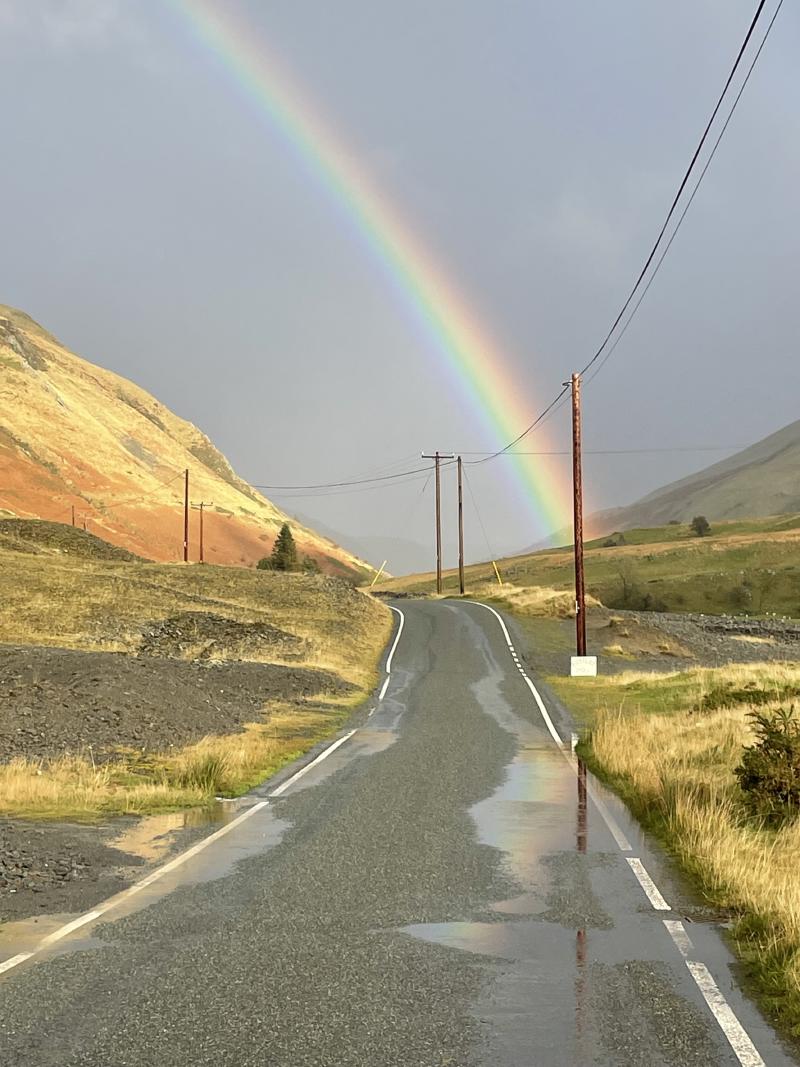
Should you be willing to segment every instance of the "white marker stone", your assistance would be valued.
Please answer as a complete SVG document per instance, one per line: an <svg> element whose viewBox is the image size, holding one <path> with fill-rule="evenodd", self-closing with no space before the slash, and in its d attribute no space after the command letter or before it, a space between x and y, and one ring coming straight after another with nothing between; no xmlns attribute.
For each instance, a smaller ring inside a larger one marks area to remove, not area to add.
<svg viewBox="0 0 800 1067"><path fill-rule="evenodd" d="M593 677L597 676L597 656L571 656L571 677Z"/></svg>

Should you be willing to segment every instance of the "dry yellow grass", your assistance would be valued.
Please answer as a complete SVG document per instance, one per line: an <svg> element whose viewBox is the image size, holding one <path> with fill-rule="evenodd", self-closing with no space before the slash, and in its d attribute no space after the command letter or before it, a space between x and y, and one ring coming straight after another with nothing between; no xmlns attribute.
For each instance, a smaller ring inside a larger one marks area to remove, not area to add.
<svg viewBox="0 0 800 1067"><path fill-rule="evenodd" d="M52 761L15 760L0 767L0 812L33 817L91 817L110 812L140 812L205 803L219 792L242 793L337 728L351 708L361 702L376 683L378 661L391 631L392 612L382 603L343 582L314 575L274 573L241 568L98 561L0 550L0 643L45 645L87 650L136 652L148 625L189 612L211 614L239 622L264 622L302 639L302 658L288 658L276 646L234 648L230 656L330 670L354 687L344 696L325 698L325 711L302 705L267 708L267 719L235 735L210 737L178 753L143 760L132 754L95 768L84 758L69 755ZM230 658L224 647L214 651L213 658ZM190 659L196 652L190 641L183 654Z"/></svg>
<svg viewBox="0 0 800 1067"><path fill-rule="evenodd" d="M744 747L753 741L747 702L702 713L674 710L665 713L612 705L610 699L589 735L587 753L593 765L617 787L636 813L665 837L686 867L696 876L712 901L732 909L740 917L736 930L738 945L766 1002L795 1033L800 1033L800 881L796 875L800 858L800 821L772 831L754 820L745 809L734 771ZM690 679L680 691L688 709L704 694L720 694L727 685L739 693L756 684L766 694L800 682L800 666L746 665L668 675L672 681ZM661 677L629 672L618 677L620 692L643 683L656 688ZM764 704L759 696L758 710L768 712L786 705L777 699Z"/></svg>
<svg viewBox="0 0 800 1067"><path fill-rule="evenodd" d="M242 568L97 561L0 551L0 598L5 606L0 616L0 643L48 645L86 650L137 651L145 625L184 612L209 612L242 622L266 622L304 639L303 665L332 670L359 687L369 684L378 650L383 646L391 628L391 614L385 606L362 592L317 576L265 572ZM272 650L265 657L271 662L283 662Z"/></svg>
<svg viewBox="0 0 800 1067"><path fill-rule="evenodd" d="M333 707L322 709L283 706L273 711L265 722L249 724L243 732L233 735L208 737L176 753L144 759L133 754L96 766L83 757L67 755L49 761L17 759L0 766L0 813L31 818L60 818L89 819L108 814L136 814L210 803L218 795L236 795L257 784L335 729L346 715L346 709Z"/></svg>
<svg viewBox="0 0 800 1067"><path fill-rule="evenodd" d="M575 616L575 598L573 592L538 586L519 586L505 582L501 587L496 583L482 583L471 590L469 594L477 599L489 599L522 616L568 618ZM599 606L599 601L590 596L586 596L588 607Z"/></svg>

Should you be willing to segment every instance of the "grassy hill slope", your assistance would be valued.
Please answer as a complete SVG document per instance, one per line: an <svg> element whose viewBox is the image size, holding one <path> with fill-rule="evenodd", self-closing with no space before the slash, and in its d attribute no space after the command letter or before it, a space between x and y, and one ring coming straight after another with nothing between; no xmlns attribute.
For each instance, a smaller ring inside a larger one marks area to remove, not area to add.
<svg viewBox="0 0 800 1067"><path fill-rule="evenodd" d="M12 516L70 522L73 507L79 524L140 556L164 561L181 559L183 536L183 469L190 468L190 498L214 502L205 512L205 554L207 562L249 564L268 553L286 515L238 476L224 457L197 427L180 418L140 387L71 353L26 314L0 304L0 391L4 399L0 430L0 512ZM326 572L363 576L371 569L351 554L301 524L292 524L301 552L316 558ZM192 558L197 559L198 515L193 512L190 536Z"/></svg>
<svg viewBox="0 0 800 1067"><path fill-rule="evenodd" d="M795 513L800 511L800 419L750 447L697 473L663 487L629 506L599 513L591 518L592 530L604 530L659 526L672 521L689 522L694 515L702 514L713 520Z"/></svg>
<svg viewBox="0 0 800 1067"><path fill-rule="evenodd" d="M696 538L685 524L630 530L586 543L586 591L608 607L717 614L774 612L795 617L800 616L800 515L713 524L710 537ZM573 556L571 548L525 554L498 561L503 581L517 587L541 587L569 592L574 586ZM382 583L379 588L400 592L433 592L434 574L412 575ZM491 563L481 563L466 568L467 592L496 581ZM459 589L456 569L445 572L445 591L452 595Z"/></svg>

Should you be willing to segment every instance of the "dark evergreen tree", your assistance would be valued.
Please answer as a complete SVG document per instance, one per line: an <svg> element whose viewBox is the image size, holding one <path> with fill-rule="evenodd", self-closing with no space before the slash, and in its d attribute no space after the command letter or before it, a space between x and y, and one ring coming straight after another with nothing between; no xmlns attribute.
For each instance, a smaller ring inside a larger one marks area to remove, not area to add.
<svg viewBox="0 0 800 1067"><path fill-rule="evenodd" d="M270 558L273 570L282 571L292 571L298 569L298 559L296 546L288 523L284 523L274 544Z"/></svg>
<svg viewBox="0 0 800 1067"><path fill-rule="evenodd" d="M699 537L707 536L711 530L710 524L706 517L701 515L694 517L690 525L694 533Z"/></svg>

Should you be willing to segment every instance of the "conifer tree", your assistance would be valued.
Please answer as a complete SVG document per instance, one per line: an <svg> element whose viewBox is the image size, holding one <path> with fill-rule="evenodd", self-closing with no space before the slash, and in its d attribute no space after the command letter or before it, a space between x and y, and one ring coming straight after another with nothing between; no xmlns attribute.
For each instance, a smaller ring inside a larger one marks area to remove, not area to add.
<svg viewBox="0 0 800 1067"><path fill-rule="evenodd" d="M297 550L289 524L284 522L274 544L270 558L273 570L288 571L297 570L298 564Z"/></svg>

